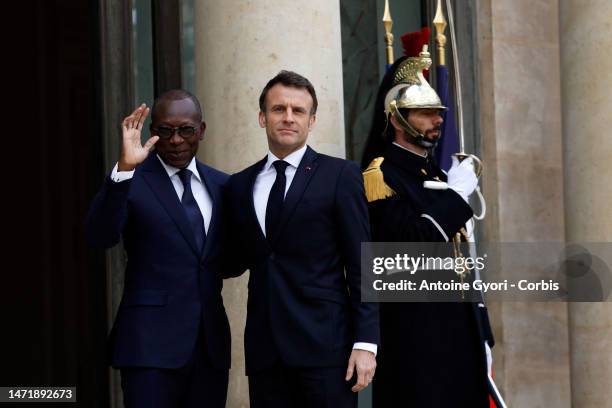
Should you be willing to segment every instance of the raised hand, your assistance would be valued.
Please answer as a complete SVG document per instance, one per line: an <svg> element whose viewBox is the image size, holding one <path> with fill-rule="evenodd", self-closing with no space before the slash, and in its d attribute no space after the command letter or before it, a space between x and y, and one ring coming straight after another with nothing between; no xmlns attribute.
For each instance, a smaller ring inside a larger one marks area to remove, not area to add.
<svg viewBox="0 0 612 408"><path fill-rule="evenodd" d="M141 133L143 125L150 111L146 104L143 104L122 121L122 145L120 157L118 164L118 171L129 171L134 170L136 166L145 160L154 144L159 140L159 136L152 136L143 146L141 142Z"/></svg>

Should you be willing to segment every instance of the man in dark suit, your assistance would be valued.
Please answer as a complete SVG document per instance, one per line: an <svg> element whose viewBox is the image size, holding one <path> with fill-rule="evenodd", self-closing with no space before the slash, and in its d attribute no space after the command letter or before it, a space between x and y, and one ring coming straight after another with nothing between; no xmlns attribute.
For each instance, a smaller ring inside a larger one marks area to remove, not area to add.
<svg viewBox="0 0 612 408"><path fill-rule="evenodd" d="M171 90L156 99L152 111L151 137L143 146L140 139L142 126L150 110L143 104L123 121L123 139L120 159L94 200L87 218L87 238L92 245L109 249L122 239L128 258L123 296L111 334L111 365L121 370L125 407L225 407L230 356L230 331L221 296L222 281L219 277L223 263L219 244L224 227L220 223L223 208L221 188L227 179L226 175L199 162L195 157L199 143L203 139L205 128L199 102L194 96L183 90ZM155 145L155 154L149 155L149 150Z"/></svg>
<svg viewBox="0 0 612 408"><path fill-rule="evenodd" d="M245 333L246 368L248 377L251 407L356 407L356 392L366 387L373 378L378 339L378 310L376 304L360 303L360 242L370 241L367 208L359 167L351 162L319 154L305 144L316 118L317 100L313 86L307 79L293 72L283 71L268 82L260 97L259 123L266 131L270 151L264 159L230 178L227 189L233 225L235 253L238 263L234 276L250 269L247 323Z"/></svg>
<svg viewBox="0 0 612 408"><path fill-rule="evenodd" d="M368 196L373 241L388 242L450 242L455 237L465 235L464 225L474 215L467 199L479 183L470 158L459 163L453 156L454 164L446 175L432 159L432 153L440 136L440 126L443 120L439 112L445 109L438 96L422 75L422 70L431 64L428 53L423 53L418 57L402 58L393 65L383 79L377 100L374 125L370 134L364 156L364 163L371 163L364 174ZM381 347L378 373L374 383L374 408L417 407L441 408L445 407L484 408L489 406L487 383L487 347L494 345L486 309L483 303L413 303L380 303ZM426 189L424 182L444 183L445 189Z"/></svg>

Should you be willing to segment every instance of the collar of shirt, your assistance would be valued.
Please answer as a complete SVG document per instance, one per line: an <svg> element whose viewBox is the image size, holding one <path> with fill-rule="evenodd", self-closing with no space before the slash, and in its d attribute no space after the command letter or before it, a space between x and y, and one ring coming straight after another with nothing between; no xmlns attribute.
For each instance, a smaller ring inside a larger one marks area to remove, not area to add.
<svg viewBox="0 0 612 408"><path fill-rule="evenodd" d="M396 142L392 142L393 145L400 147L400 148L405 150L413 154L423 158L427 158L428 155L427 152L423 155L422 155L411 150L401 145Z"/></svg>
<svg viewBox="0 0 612 408"><path fill-rule="evenodd" d="M307 149L307 145L304 146L288 155L283 160L293 167L297 169ZM263 172L267 171L271 168L273 163L277 160L282 160L277 157L271 152L269 150L267 157L267 161L264 167Z"/></svg>
<svg viewBox="0 0 612 408"><path fill-rule="evenodd" d="M159 155L157 155L157 157L166 171L169 177L172 178L172 176L176 175L181 169L168 165L163 161ZM202 181L199 172L198 173L196 162L194 157L191 161L187 167L198 180L201 184Z"/></svg>

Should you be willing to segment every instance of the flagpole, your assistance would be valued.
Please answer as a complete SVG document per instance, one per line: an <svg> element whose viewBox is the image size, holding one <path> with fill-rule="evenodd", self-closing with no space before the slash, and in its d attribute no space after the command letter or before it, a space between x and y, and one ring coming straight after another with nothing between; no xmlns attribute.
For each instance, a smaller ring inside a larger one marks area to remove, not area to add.
<svg viewBox="0 0 612 408"><path fill-rule="evenodd" d="M446 64L446 54L445 47L447 39L444 34L447 24L442 8L441 0L438 0L436 12L433 22L436 32L436 42L438 54L438 65L445 66Z"/></svg>
<svg viewBox="0 0 612 408"><path fill-rule="evenodd" d="M386 54L387 62L387 66L390 67L394 62L394 58L393 45L394 37L391 30L392 30L393 20L392 21L388 0L385 0L385 5L383 18L382 20L385 31Z"/></svg>

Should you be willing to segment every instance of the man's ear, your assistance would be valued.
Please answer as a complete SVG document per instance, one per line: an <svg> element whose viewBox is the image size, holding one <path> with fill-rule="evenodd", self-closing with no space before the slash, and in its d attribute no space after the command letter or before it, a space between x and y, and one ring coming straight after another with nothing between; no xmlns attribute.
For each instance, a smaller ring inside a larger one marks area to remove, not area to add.
<svg viewBox="0 0 612 408"><path fill-rule="evenodd" d="M266 121L265 112L260 111L259 114L258 118L259 124L261 128L265 128L266 126Z"/></svg>
<svg viewBox="0 0 612 408"><path fill-rule="evenodd" d="M390 122L396 131L397 132L402 132L403 130L403 129L398 122L394 114L391 114L390 117Z"/></svg>
<svg viewBox="0 0 612 408"><path fill-rule="evenodd" d="M312 129L316 122L316 114L312 114L309 119L309 123L308 126L309 130L313 130Z"/></svg>
<svg viewBox="0 0 612 408"><path fill-rule="evenodd" d="M200 125L200 140L203 140L205 132L206 126L206 124L203 120Z"/></svg>

